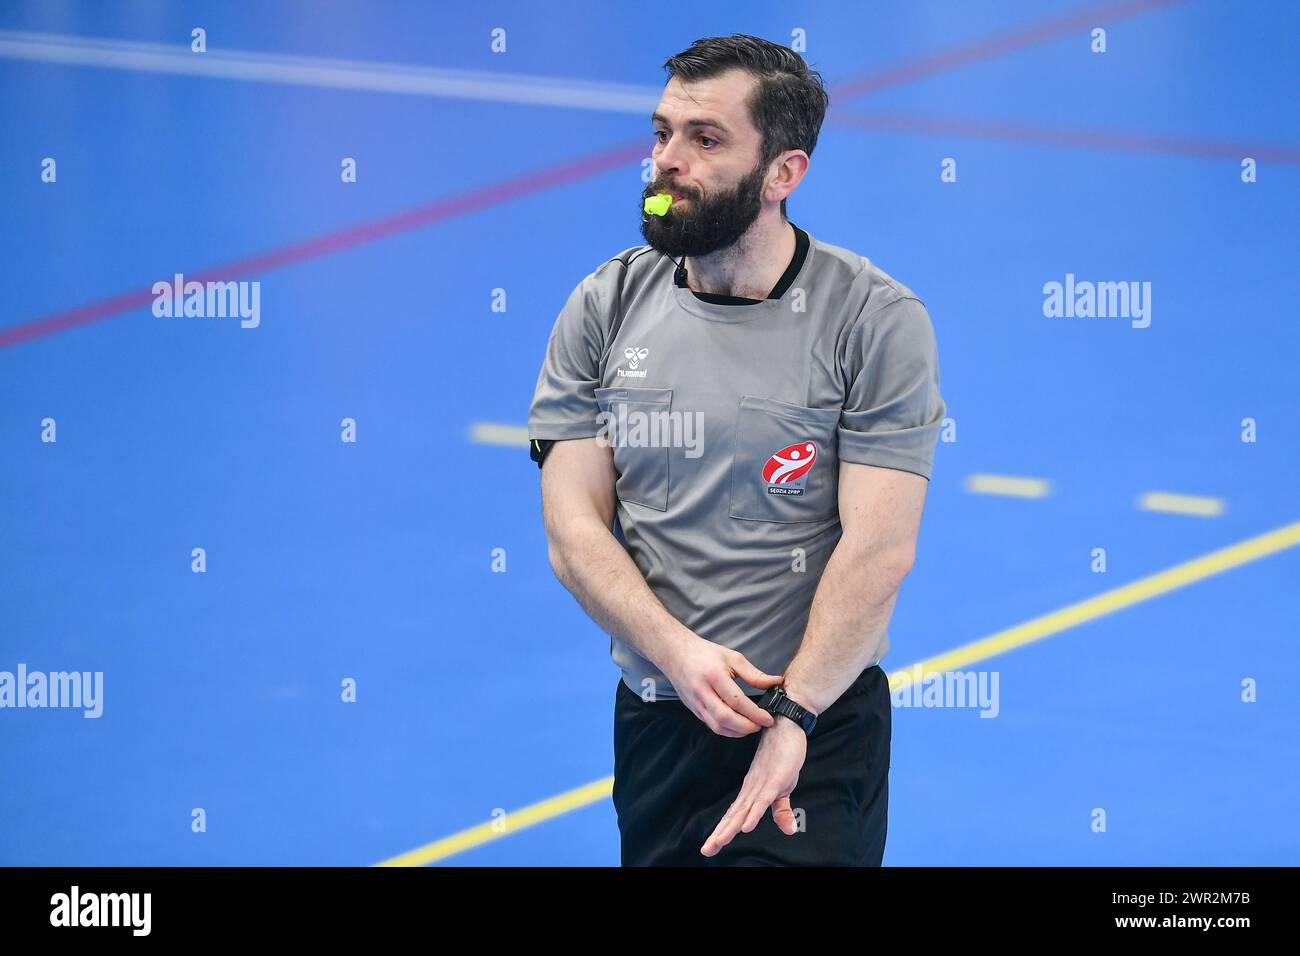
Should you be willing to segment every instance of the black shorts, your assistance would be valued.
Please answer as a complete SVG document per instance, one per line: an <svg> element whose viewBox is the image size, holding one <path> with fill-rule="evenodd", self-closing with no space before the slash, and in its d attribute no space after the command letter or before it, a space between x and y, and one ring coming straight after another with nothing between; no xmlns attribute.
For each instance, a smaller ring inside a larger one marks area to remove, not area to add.
<svg viewBox="0 0 1300 956"><path fill-rule="evenodd" d="M779 830L769 808L751 833L740 832L714 857L704 857L699 850L737 796L761 738L759 731L736 739L715 734L679 700L644 701L619 678L615 702L613 799L620 831L622 866L703 866L754 865L824 866L880 866L886 839L892 709L887 676L877 664L864 670L843 694L821 714L808 743L807 757L790 800L797 819L802 808L802 830L790 836Z"/></svg>

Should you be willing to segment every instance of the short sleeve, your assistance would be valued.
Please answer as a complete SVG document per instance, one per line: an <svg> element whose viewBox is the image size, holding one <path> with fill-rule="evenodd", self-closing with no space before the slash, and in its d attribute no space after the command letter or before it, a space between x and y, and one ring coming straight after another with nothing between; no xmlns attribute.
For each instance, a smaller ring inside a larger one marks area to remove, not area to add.
<svg viewBox="0 0 1300 956"><path fill-rule="evenodd" d="M941 394L937 348L931 320L921 301L906 296L860 318L850 337L842 367L847 390L838 429L838 452L840 460L908 471L930 479L936 439L947 409Z"/></svg>
<svg viewBox="0 0 1300 956"><path fill-rule="evenodd" d="M528 416L528 439L570 439L596 436L599 426L595 390L601 379L600 364L605 342L605 323L599 286L601 274L600 269L582 280L570 295L554 324L537 381Z"/></svg>

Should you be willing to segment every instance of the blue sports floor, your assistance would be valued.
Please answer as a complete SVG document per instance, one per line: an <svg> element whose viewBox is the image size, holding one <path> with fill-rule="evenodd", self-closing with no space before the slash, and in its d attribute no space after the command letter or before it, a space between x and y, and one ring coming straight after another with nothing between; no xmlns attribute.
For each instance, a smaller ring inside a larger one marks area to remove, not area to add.
<svg viewBox="0 0 1300 956"><path fill-rule="evenodd" d="M604 260L641 241L635 209L665 59L699 37L740 31L791 44L796 31L833 92L831 114L788 215L812 235L868 256L923 297L934 322L954 440L939 443L917 558L894 613L887 669L896 671L1165 571L1124 605L1046 621L1046 634L966 665L999 674L999 716L963 709L895 708L887 864L1295 864L1300 858L1300 414L1300 253L1300 6L1287 2L1066 2L702 3L658 12L647 5L85 1L0 5L0 670L103 672L103 716L66 709L0 709L0 864L264 864L617 865L619 836L602 784L612 771L611 715L617 676L605 637L550 574L540 519L537 468L499 426L523 426L550 325L573 287ZM150 286L177 273L261 282L260 323L152 315ZM1066 278L1151 282L1151 322L1043 316L1043 285ZM1138 508L1149 491L1215 499L1211 517ZM972 492L976 474L1039 479L1038 498ZM535 824L494 832L487 823L590 783L594 789L537 809ZM356 159L356 183L341 182L342 158ZM1093 27L1106 29L1106 53L1091 52ZM340 441L342 419L356 420L356 443ZM957 182L940 181L943 159L956 159ZM206 572L191 572L192 549L205 548ZM1242 182L1244 157L1256 159L1257 182ZM206 30L206 53L191 51L193 28ZM1246 541L1209 564L1185 564Z"/></svg>

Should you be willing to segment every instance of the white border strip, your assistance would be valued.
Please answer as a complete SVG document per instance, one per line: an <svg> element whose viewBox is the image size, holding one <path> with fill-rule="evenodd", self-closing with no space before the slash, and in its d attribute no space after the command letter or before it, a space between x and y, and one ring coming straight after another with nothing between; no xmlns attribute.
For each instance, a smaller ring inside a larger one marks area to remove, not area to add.
<svg viewBox="0 0 1300 956"><path fill-rule="evenodd" d="M966 491L973 493L999 495L1026 498L1042 498L1048 495L1050 486L1047 480L986 474L973 474L966 479Z"/></svg>
<svg viewBox="0 0 1300 956"><path fill-rule="evenodd" d="M638 114L648 119L658 102L660 91L650 87L560 79L556 77L410 66L370 61L357 61L227 50L190 51L189 46L100 39L54 34L0 30L0 59L19 60L165 74L433 97L563 107Z"/></svg>
<svg viewBox="0 0 1300 956"><path fill-rule="evenodd" d="M472 426L471 433L471 440L478 443L528 447L528 427L496 423L477 423Z"/></svg>
<svg viewBox="0 0 1300 956"><path fill-rule="evenodd" d="M1225 511L1224 501L1218 498L1162 492L1149 492L1142 495L1137 504L1140 510L1205 517L1217 517Z"/></svg>

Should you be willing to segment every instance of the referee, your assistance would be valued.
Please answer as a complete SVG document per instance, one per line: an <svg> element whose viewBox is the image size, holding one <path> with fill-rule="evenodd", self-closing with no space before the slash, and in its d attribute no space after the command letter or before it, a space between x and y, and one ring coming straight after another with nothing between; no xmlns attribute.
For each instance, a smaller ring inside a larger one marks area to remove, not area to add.
<svg viewBox="0 0 1300 956"><path fill-rule="evenodd" d="M751 35L701 39L664 64L670 78L654 113L653 179L641 198L668 192L674 199L664 215L641 214L642 245L624 250L578 283L554 324L529 411L530 454L539 465L549 560L558 578L611 638L611 656L621 670L614 703L614 799L624 865L880 865L886 840L892 704L881 661L889 647L886 630L901 582L912 566L937 433L945 414L932 324L919 298L864 257L811 236L786 218L786 200L805 177L829 100L820 78L796 52Z"/></svg>

